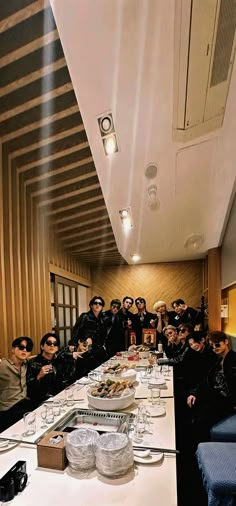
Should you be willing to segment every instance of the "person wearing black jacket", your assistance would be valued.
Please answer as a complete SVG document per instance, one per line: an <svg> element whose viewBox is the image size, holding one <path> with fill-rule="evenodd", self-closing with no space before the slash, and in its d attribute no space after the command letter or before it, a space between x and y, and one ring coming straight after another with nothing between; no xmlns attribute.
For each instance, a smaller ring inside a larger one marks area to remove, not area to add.
<svg viewBox="0 0 236 506"><path fill-rule="evenodd" d="M192 412L192 419L193 439L195 443L208 440L210 428L218 421L232 413L236 403L236 352L229 349L229 341L226 334L220 331L213 331L208 334L209 339L209 343L218 359L215 365L209 371L205 380L199 385L197 389L188 396L187 403Z"/></svg>
<svg viewBox="0 0 236 506"><path fill-rule="evenodd" d="M90 310L87 312L81 314L77 320L73 329L72 334L71 342L76 346L78 345L78 339L85 340L90 337L92 340L92 347L91 352L93 355L94 363L94 367L96 367L106 359L106 355L104 345L105 337L104 313L102 310L105 305L105 302L103 298L99 296L94 296L91 300L89 304Z"/></svg>
<svg viewBox="0 0 236 506"><path fill-rule="evenodd" d="M106 334L105 341L105 346L108 357L113 357L116 353L125 349L124 334L122 325L120 320L118 316L118 313L121 307L121 301L118 299L113 299L110 304L110 309L104 313L104 322Z"/></svg>
<svg viewBox="0 0 236 506"><path fill-rule="evenodd" d="M136 334L136 344L139 344L138 345L142 343L142 330L151 327L150 322L154 320L155 319L155 315L147 311L146 306L146 300L142 297L137 297L135 300L135 304L138 310L138 313L134 314L133 317L133 328Z"/></svg>
<svg viewBox="0 0 236 506"><path fill-rule="evenodd" d="M125 296L123 299L121 308L118 312L118 316L122 329L122 340L124 344L124 349L127 349L130 343L129 342L129 331L132 329L134 314L128 310L132 307L132 306L134 302L133 298L129 296Z"/></svg>
<svg viewBox="0 0 236 506"><path fill-rule="evenodd" d="M58 335L54 333L47 333L42 338L40 344L40 352L36 357L29 361L27 371L27 390L29 398L38 405L49 397L54 395L63 389L63 379L58 366L57 359L57 355L60 345L60 340Z"/></svg>
<svg viewBox="0 0 236 506"><path fill-rule="evenodd" d="M201 314L195 309L191 307L188 307L185 303L183 299L176 299L171 304L176 314L175 315L172 319L172 324L177 327L181 324L184 323L191 323L193 326L201 324Z"/></svg>

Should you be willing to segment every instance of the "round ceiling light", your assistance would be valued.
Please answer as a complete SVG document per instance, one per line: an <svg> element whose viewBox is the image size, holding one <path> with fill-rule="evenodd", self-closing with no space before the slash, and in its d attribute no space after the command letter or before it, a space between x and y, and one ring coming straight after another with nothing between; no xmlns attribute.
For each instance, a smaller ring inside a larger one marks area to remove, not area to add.
<svg viewBox="0 0 236 506"><path fill-rule="evenodd" d="M138 254L132 254L131 257L133 261L134 262L138 262L141 258Z"/></svg>
<svg viewBox="0 0 236 506"><path fill-rule="evenodd" d="M184 245L185 247L186 248L193 251L197 251L202 245L204 241L203 235L194 233L187 238Z"/></svg>
<svg viewBox="0 0 236 506"><path fill-rule="evenodd" d="M103 133L106 134L110 133L113 129L113 123L111 114L110 114L103 116L100 120L100 128Z"/></svg>
<svg viewBox="0 0 236 506"><path fill-rule="evenodd" d="M108 155L114 154L117 150L118 152L118 148L116 140L115 135L111 135L103 139L105 152Z"/></svg>
<svg viewBox="0 0 236 506"><path fill-rule="evenodd" d="M148 179L153 179L155 178L157 174L157 170L158 170L156 165L152 164L149 164L146 169L145 172L145 177Z"/></svg>

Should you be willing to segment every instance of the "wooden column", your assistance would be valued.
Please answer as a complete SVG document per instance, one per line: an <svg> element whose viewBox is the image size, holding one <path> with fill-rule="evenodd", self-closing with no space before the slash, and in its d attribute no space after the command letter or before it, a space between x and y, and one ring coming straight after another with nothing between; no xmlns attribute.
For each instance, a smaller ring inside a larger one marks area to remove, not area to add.
<svg viewBox="0 0 236 506"><path fill-rule="evenodd" d="M208 322L209 330L221 330L221 248L213 248L208 251Z"/></svg>

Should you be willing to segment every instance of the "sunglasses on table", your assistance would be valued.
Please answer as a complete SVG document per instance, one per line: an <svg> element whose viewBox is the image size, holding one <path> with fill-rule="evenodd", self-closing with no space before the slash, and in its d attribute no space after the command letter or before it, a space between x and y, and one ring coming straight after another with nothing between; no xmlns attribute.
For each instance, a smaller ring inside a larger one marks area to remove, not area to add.
<svg viewBox="0 0 236 506"><path fill-rule="evenodd" d="M58 346L57 342L55 342L47 340L45 343L46 345L51 346L57 347Z"/></svg>
<svg viewBox="0 0 236 506"><path fill-rule="evenodd" d="M222 343L220 342L216 343L209 343L210 347L215 348L220 348Z"/></svg>
<svg viewBox="0 0 236 506"><path fill-rule="evenodd" d="M32 351L32 346L30 345L26 345L26 346L22 344L19 344L18 347L19 350L22 351L26 350L28 352Z"/></svg>
<svg viewBox="0 0 236 506"><path fill-rule="evenodd" d="M95 302L92 304L97 305L103 306L103 303L100 301L94 301Z"/></svg>

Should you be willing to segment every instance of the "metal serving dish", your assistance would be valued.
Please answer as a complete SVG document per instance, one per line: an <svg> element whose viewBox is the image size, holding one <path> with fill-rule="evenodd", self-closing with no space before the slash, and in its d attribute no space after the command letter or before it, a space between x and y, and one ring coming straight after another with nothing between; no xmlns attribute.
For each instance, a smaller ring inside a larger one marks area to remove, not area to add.
<svg viewBox="0 0 236 506"><path fill-rule="evenodd" d="M135 414L104 411L99 411L95 410L74 408L64 415L63 417L50 427L50 431L53 430L59 431L70 432L78 428L88 428L97 430L100 434L108 432L123 432L127 434L130 420L134 418Z"/></svg>

